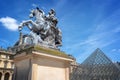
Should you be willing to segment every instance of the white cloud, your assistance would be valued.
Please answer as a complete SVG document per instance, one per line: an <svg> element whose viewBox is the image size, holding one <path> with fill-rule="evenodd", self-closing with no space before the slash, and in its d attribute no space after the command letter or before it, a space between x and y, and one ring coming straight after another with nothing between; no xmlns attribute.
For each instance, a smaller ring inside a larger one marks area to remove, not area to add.
<svg viewBox="0 0 120 80"><path fill-rule="evenodd" d="M110 51L115 52L117 51L117 49L113 49Z"/></svg>
<svg viewBox="0 0 120 80"><path fill-rule="evenodd" d="M3 25L5 27L10 30L15 31L19 28L18 27L17 20L13 18L9 17L2 17L1 19L0 17L0 21Z"/></svg>
<svg viewBox="0 0 120 80"><path fill-rule="evenodd" d="M111 52L120 53L120 49L112 49Z"/></svg>

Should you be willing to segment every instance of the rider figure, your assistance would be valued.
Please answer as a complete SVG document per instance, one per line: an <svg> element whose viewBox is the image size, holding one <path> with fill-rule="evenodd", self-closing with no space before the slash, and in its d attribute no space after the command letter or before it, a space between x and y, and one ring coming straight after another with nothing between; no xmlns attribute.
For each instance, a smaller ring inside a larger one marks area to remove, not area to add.
<svg viewBox="0 0 120 80"><path fill-rule="evenodd" d="M56 26L58 22L57 18L55 16L56 14L54 9L51 9L48 14L47 16L47 20L50 22L50 26L55 27L56 27Z"/></svg>
<svg viewBox="0 0 120 80"><path fill-rule="evenodd" d="M49 21L50 27L54 27L56 36L55 37L55 43L59 45L62 45L62 42L61 44L62 40L62 35L61 30L57 27L56 27L58 22L57 18L55 16L56 14L54 9L51 9L48 14L47 17L47 21Z"/></svg>

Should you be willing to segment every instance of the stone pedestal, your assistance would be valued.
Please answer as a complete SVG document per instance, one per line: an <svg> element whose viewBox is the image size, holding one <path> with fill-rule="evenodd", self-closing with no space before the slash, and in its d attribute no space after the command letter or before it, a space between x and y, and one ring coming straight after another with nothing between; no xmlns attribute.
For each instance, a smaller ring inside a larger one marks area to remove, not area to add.
<svg viewBox="0 0 120 80"><path fill-rule="evenodd" d="M35 46L33 47L32 47L22 50L16 55L15 55L14 59L15 65L15 80L69 80L69 73L70 63L74 60L72 59L68 56L62 52L58 51L59 50L54 50L41 47Z"/></svg>

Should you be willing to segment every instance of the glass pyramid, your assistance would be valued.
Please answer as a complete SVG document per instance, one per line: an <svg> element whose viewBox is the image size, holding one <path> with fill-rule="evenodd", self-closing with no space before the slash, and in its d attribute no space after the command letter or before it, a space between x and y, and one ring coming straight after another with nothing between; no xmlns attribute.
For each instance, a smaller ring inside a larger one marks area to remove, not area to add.
<svg viewBox="0 0 120 80"><path fill-rule="evenodd" d="M115 67L117 66L113 63L112 62L100 49L96 49L86 60L75 69L74 69L72 74L71 75L71 80L120 80L120 69L117 68L119 67Z"/></svg>

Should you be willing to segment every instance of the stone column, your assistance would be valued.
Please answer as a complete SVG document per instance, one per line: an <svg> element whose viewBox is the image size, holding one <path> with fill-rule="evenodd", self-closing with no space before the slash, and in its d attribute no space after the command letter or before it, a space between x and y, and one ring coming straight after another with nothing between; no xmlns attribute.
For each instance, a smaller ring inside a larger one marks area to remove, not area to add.
<svg viewBox="0 0 120 80"><path fill-rule="evenodd" d="M5 80L4 79L5 74L3 72L1 80Z"/></svg>
<svg viewBox="0 0 120 80"><path fill-rule="evenodd" d="M9 80L12 80L12 73L10 73Z"/></svg>
<svg viewBox="0 0 120 80"><path fill-rule="evenodd" d="M11 62L11 68L14 69L14 62Z"/></svg>

